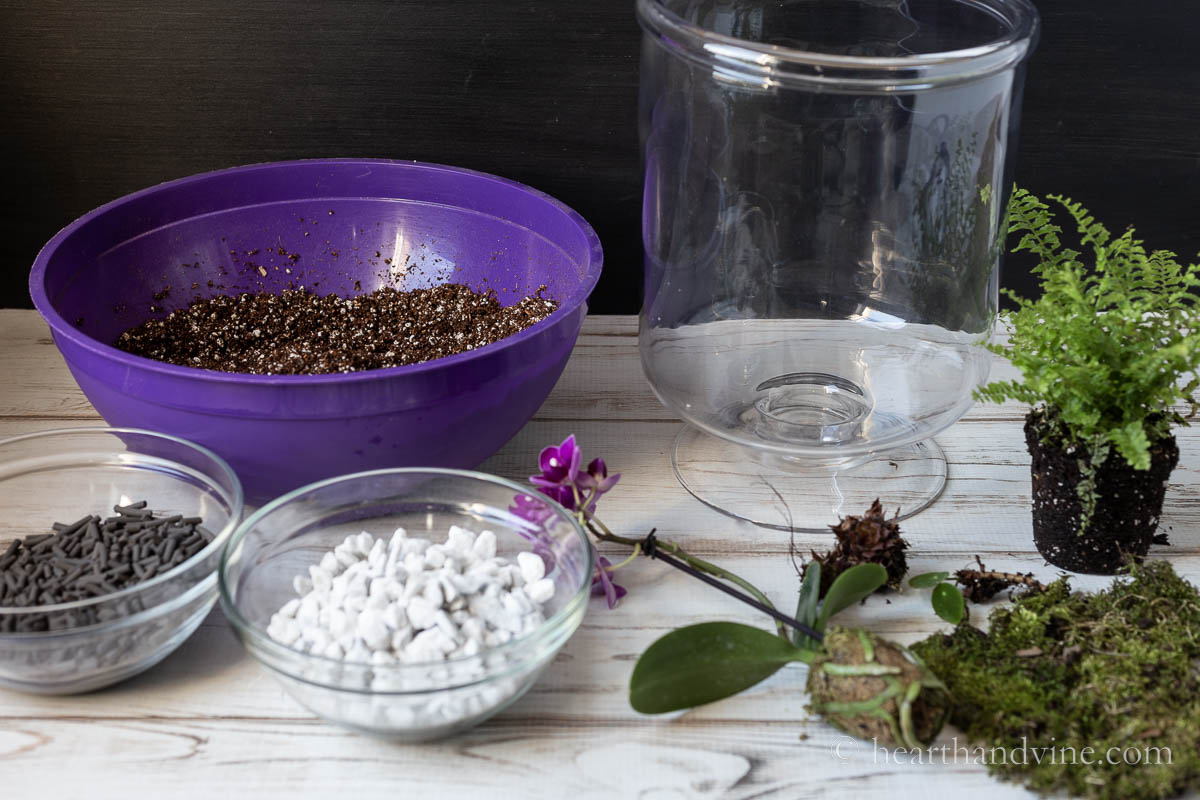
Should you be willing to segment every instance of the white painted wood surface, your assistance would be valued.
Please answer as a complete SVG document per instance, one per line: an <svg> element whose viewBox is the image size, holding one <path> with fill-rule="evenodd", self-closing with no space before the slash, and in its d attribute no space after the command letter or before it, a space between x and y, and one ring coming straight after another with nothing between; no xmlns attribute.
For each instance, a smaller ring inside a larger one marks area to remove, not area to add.
<svg viewBox="0 0 1200 800"><path fill-rule="evenodd" d="M955 730L945 732L946 762L912 764L842 735L805 712L804 667L789 667L740 696L668 719L640 717L627 706L627 681L638 654L662 633L681 625L718 618L761 624L762 616L664 565L641 561L620 574L631 595L613 612L594 600L583 625L528 696L510 709L466 735L429 745L400 745L356 735L321 722L296 705L240 648L218 608L186 644L156 668L119 686L81 697L45 698L0 691L0 790L5 798L173 798L334 796L472 798L793 798L1024 797L1024 789L992 780L978 764L954 762ZM588 458L600 455L624 478L604 501L601 515L612 529L636 534L657 526L660 535L746 576L787 609L798 587L786 533L735 522L699 504L678 486L671 472L668 449L680 424L654 398L641 374L636 348L636 321L628 317L589 318L564 376L535 419L481 469L519 480L534 470L539 448L575 432ZM1028 458L1021 435L1021 406L976 406L964 419L938 437L950 462L950 480L940 501L903 525L913 573L963 567L979 552L991 566L1056 577L1034 552L1030 531ZM32 311L0 310L0 437L47 428L103 424L75 385L39 317ZM1200 429L1184 429L1179 435L1182 457L1167 498L1163 524L1173 545L1153 552L1170 555L1182 575L1200 581ZM926 592L910 592L885 600L880 596L847 613L847 620L908 643L943 627L928 609ZM831 536L797 533L799 551L828 547ZM1099 588L1106 579L1079 578L1080 588ZM993 378L1010 369L997 363Z"/></svg>

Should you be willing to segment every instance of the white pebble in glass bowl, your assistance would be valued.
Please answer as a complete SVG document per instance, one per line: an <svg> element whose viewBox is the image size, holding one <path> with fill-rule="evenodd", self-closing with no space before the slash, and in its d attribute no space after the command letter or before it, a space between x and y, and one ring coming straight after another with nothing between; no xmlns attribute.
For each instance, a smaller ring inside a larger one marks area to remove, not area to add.
<svg viewBox="0 0 1200 800"><path fill-rule="evenodd" d="M436 738L469 728L505 708L525 692L581 622L590 588L592 554L584 532L566 510L544 499L542 519L534 522L513 512L515 498L530 491L523 486L479 473L454 470L397 469L362 473L313 484L273 501L247 520L232 537L220 570L222 604L250 654L270 668L297 700L322 717L361 731L410 740Z"/></svg>

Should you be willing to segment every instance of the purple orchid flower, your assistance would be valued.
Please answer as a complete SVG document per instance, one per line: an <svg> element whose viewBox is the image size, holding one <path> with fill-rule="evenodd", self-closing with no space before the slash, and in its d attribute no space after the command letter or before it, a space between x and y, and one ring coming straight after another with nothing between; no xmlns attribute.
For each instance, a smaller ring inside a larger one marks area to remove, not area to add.
<svg viewBox="0 0 1200 800"><path fill-rule="evenodd" d="M594 514L598 499L618 482L620 478L620 473L608 477L606 465L602 459L596 458L588 466L587 472L578 472L574 485L579 489L580 495L590 497L584 509L585 513L589 516Z"/></svg>
<svg viewBox="0 0 1200 800"><path fill-rule="evenodd" d="M547 574L553 569L556 560L545 533L545 526L554 516L554 512L549 505L533 495L523 494L514 497L513 504L509 506L509 512L535 525L535 530L517 530L518 533L533 543L533 552L542 558Z"/></svg>
<svg viewBox="0 0 1200 800"><path fill-rule="evenodd" d="M620 474L609 475L605 462L600 458L593 459L585 470L581 468L583 455L573 435L569 435L560 445L544 447L539 456L540 474L528 478L540 493L556 501L569 511L582 512L582 517L589 522L595 511L598 498L613 488L619 482ZM611 572L612 564L607 558L597 555L591 586L593 595L605 597L609 608L614 608L627 593L626 589L613 581ZM535 495L518 495L510 509L512 513L538 525L543 525L552 515L549 506L539 501ZM578 508L580 501L587 502L583 509Z"/></svg>
<svg viewBox="0 0 1200 800"><path fill-rule="evenodd" d="M576 494L572 485L561 485L550 487L539 487L539 491L562 505L568 511L576 511Z"/></svg>
<svg viewBox="0 0 1200 800"><path fill-rule="evenodd" d="M583 511L589 516L594 513L597 499L616 485L620 477L619 473L609 477L604 459L597 458L589 463L586 471L581 469L582 450L577 446L574 435L570 435L560 445L546 447L540 452L539 463L543 473L529 477L530 481L544 494L554 499L569 510L577 510L576 496L591 495Z"/></svg>
<svg viewBox="0 0 1200 800"><path fill-rule="evenodd" d="M542 471L541 475L531 476L530 481L540 488L550 488L558 486L569 486L574 483L582 461L582 450L577 447L573 433L567 437L559 446L548 446L541 451L539 458L539 465Z"/></svg>
<svg viewBox="0 0 1200 800"><path fill-rule="evenodd" d="M513 514L539 526L544 526L547 521L553 517L553 512L549 505L532 495L522 494L514 497L513 505L509 509Z"/></svg>
<svg viewBox="0 0 1200 800"><path fill-rule="evenodd" d="M615 486L621 477L619 473L609 476L605 462L600 457L590 461L586 473L580 473L576 479L576 484L582 489L595 489L598 496L607 492Z"/></svg>
<svg viewBox="0 0 1200 800"><path fill-rule="evenodd" d="M605 556L598 556L591 586L593 596L605 596L609 609L615 608L621 598L627 594L627 590L613 581L609 568L613 565Z"/></svg>

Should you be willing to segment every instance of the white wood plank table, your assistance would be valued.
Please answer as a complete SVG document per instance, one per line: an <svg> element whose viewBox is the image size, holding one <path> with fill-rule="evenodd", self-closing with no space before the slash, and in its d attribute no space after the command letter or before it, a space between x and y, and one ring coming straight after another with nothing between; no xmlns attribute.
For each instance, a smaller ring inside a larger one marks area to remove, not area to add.
<svg viewBox="0 0 1200 800"><path fill-rule="evenodd" d="M33 697L0 690L0 793L7 798L89 798L337 797L348 790L357 798L438 797L597 798L899 798L937 796L1024 797L1025 790L990 779L981 765L954 761L955 730L945 731L946 763L905 764L808 716L803 666L791 666L740 696L668 719L643 717L628 708L627 683L636 658L656 637L680 625L723 618L765 626L765 617L663 564L642 560L620 574L631 593L615 611L594 599L583 625L528 695L504 713L465 735L433 744L401 745L356 735L317 720L292 701L240 647L218 608L180 649L147 673L107 690L75 697ZM680 423L656 401L642 377L636 350L636 321L630 317L590 317L564 375L535 419L481 469L519 480L536 470L538 450L575 432L587 458L601 456L624 477L602 503L601 516L613 530L637 536L656 526L661 535L750 579L786 610L793 606L799 583L788 555L788 534L733 521L693 500L673 478L668 451ZM951 464L946 492L930 509L903 523L912 573L963 567L978 553L994 568L1035 572L1043 580L1057 576L1033 551L1030 523L1028 459L1021 432L1022 407L980 405L938 438ZM49 428L103 424L74 384L41 319L32 311L0 309L0 437ZM1174 546L1152 551L1169 554L1183 576L1200 581L1200 431L1179 431L1182 460L1173 477L1162 524ZM944 627L929 610L927 592L910 592L856 606L844 619L907 643ZM796 534L799 552L830 547L832 535ZM1101 588L1107 579L1078 578L1080 588Z"/></svg>

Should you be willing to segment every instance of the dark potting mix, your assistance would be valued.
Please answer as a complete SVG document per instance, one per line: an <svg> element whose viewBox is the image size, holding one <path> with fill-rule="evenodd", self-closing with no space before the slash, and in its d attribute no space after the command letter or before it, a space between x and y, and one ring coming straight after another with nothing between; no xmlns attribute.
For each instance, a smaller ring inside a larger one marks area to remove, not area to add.
<svg viewBox="0 0 1200 800"><path fill-rule="evenodd" d="M401 291L388 287L347 298L331 295L322 297L304 290L286 290L279 294L260 292L200 299L160 320L150 320L122 333L115 345L126 352L182 366L251 374L317 374L340 373L408 365L470 351L506 338L550 316L558 307L558 302L542 296L546 286L504 308L491 290L482 293L452 282L431 288Z"/></svg>
<svg viewBox="0 0 1200 800"><path fill-rule="evenodd" d="M167 572L197 554L213 540L213 534L201 525L201 517L156 516L144 500L126 506L114 506L115 515L103 519L98 515L89 515L69 524L53 523L52 532L14 539L0 557L0 607L19 608L52 605L87 600L120 591ZM93 609L85 608L60 612L0 617L0 632L28 632L76 627L100 621Z"/></svg>

